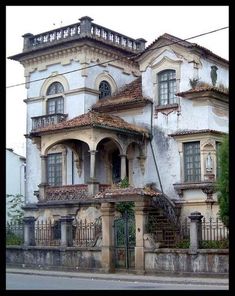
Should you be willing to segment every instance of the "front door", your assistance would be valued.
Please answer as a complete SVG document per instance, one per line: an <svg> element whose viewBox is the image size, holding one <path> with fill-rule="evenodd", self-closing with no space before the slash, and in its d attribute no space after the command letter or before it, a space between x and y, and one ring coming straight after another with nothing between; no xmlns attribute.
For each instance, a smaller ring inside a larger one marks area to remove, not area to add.
<svg viewBox="0 0 235 296"><path fill-rule="evenodd" d="M133 214L128 214L126 211L121 217L114 220L114 232L115 238L114 236L115 250L115 266L116 268L127 269L134 268L135 266L135 218Z"/></svg>

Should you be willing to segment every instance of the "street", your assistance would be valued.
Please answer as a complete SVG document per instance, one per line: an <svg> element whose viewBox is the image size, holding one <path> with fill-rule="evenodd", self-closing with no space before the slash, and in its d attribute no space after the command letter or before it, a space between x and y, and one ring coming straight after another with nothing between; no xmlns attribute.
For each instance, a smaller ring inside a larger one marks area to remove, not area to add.
<svg viewBox="0 0 235 296"><path fill-rule="evenodd" d="M228 290L228 285L222 284L216 284L216 278L214 283L190 283L190 278L187 283L161 282L148 282L146 278L146 282L135 280L137 281L128 281L111 279L107 280L90 278L69 277L61 276L45 276L39 275L25 274L21 274L6 272L6 290Z"/></svg>

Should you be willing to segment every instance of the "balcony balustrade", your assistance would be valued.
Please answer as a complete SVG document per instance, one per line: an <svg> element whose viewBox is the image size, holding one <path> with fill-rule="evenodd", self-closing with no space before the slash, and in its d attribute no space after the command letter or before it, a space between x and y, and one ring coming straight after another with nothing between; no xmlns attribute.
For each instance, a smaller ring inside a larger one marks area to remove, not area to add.
<svg viewBox="0 0 235 296"><path fill-rule="evenodd" d="M32 117L32 131L34 131L41 128L51 125L56 124L60 122L65 121L67 117L67 114L62 114L58 113L56 114L52 114L40 116Z"/></svg>
<svg viewBox="0 0 235 296"><path fill-rule="evenodd" d="M81 22L73 24L69 26L65 26L60 28L45 32L40 34L34 35L30 33L23 35L24 39L24 52L34 50L34 49L46 47L67 41L74 40L87 36L107 42L115 46L128 50L132 52L136 52L143 51L145 47L145 40L141 38L139 39L133 39L131 38L111 30L93 23L91 18L87 17L80 18Z"/></svg>

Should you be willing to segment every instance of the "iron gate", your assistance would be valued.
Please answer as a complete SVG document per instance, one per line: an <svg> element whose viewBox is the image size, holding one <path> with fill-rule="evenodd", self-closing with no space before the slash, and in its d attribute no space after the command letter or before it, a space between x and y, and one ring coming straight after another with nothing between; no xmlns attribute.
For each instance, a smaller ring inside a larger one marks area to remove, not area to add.
<svg viewBox="0 0 235 296"><path fill-rule="evenodd" d="M118 268L123 268L127 269L136 267L135 266L135 218L133 214L129 214L126 212L119 218L114 220L114 229L115 257L115 267Z"/></svg>

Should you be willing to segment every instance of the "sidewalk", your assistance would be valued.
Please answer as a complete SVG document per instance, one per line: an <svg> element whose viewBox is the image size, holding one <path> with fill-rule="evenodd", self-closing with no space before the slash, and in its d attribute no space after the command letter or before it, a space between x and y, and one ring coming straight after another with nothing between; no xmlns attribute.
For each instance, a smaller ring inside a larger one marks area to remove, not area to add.
<svg viewBox="0 0 235 296"><path fill-rule="evenodd" d="M165 275L162 276L158 275L138 275L121 272L111 273L98 273L74 271L62 271L48 270L44 270L13 268L6 268L6 273L11 273L32 274L37 275L62 277L85 278L100 279L111 280L115 280L135 282L144 282L149 281L147 282L169 283L189 283L201 285L206 284L213 284L228 285L229 279L225 277L211 277L207 275L198 277L200 276L178 275L179 276Z"/></svg>

